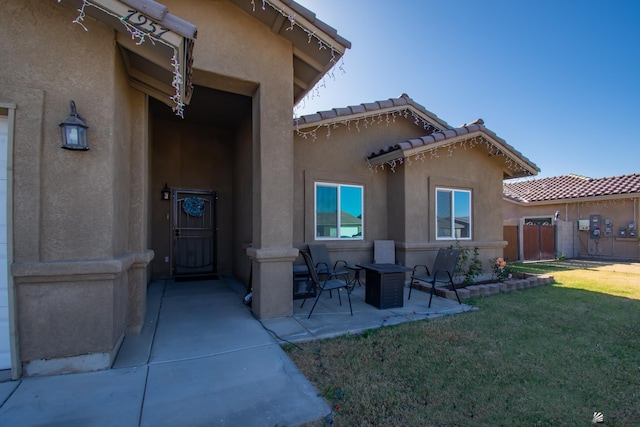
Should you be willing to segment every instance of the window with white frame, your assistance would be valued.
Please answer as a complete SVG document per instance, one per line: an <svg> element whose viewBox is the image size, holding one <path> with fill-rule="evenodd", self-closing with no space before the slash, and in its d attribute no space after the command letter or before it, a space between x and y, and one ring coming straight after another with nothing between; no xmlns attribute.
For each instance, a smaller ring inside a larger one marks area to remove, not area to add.
<svg viewBox="0 0 640 427"><path fill-rule="evenodd" d="M363 239L363 186L328 183L315 183L315 238L319 240L324 239Z"/></svg>
<svg viewBox="0 0 640 427"><path fill-rule="evenodd" d="M436 188L436 239L471 239L471 192L467 190L452 189L446 188Z"/></svg>

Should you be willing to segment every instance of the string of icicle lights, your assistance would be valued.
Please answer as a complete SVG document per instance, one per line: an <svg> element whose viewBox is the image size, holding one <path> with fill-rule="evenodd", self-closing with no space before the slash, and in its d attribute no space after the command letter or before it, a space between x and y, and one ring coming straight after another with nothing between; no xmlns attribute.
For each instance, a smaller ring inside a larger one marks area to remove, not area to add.
<svg viewBox="0 0 640 427"><path fill-rule="evenodd" d="M422 127L425 131L425 136L442 130L420 116L408 108L403 108L395 110L367 115L354 119L349 119L329 124L321 124L308 131L302 131L300 127L300 122L299 118L294 119L296 134L304 139L310 139L315 142L318 138L318 133L323 130L326 131L326 139L330 138L332 129L336 129L340 126L346 126L350 131L353 126L359 133L361 130L360 125L367 129L369 126L385 124L387 126L395 123L397 119L401 118L413 120L414 124Z"/></svg>
<svg viewBox="0 0 640 427"><path fill-rule="evenodd" d="M337 56L337 51L332 45L328 44L313 32L299 24L295 19L295 14L291 14L275 5L268 0L260 0L262 10L266 10L267 5L285 17L289 21L289 26L285 31L292 31L296 25L307 35L309 44L315 41L318 45L318 50L329 50L331 55L330 62L333 66L325 73L321 79L312 89L293 109L297 111L305 107L307 100L312 100L320 96L320 90L326 87L327 78L331 78L334 82L336 77L334 69L335 67L343 76L346 72L344 66L344 61L341 55L338 63ZM256 10L256 0L250 0L254 13Z"/></svg>
<svg viewBox="0 0 640 427"><path fill-rule="evenodd" d="M370 171L373 173L387 168L395 173L396 168L401 165L405 164L409 167L415 161L419 161L423 163L429 159L440 158L440 153L446 153L446 157L453 157L455 150L460 149L466 150L474 148L478 146L484 146L488 151L489 157L503 156L506 167L510 170L516 172L523 172L529 175L532 173L525 168L515 159L481 135L477 135L472 137L433 148L429 148L410 156L393 159L377 165L372 165L369 158L365 159Z"/></svg>
<svg viewBox="0 0 640 427"><path fill-rule="evenodd" d="M360 132L362 127L367 128L374 126L395 124L397 119L403 118L408 120L412 120L414 125L421 127L425 130L425 136L442 130L420 116L409 108L404 108L391 111L376 113L353 119L349 119L328 124L320 124L307 131L301 131L299 117L294 120L296 134L306 140L316 141L320 133L324 132L327 139L331 138L331 130L344 125L350 132L353 128ZM441 146L430 148L409 157L399 157L377 165L372 165L369 158L365 161L372 172L388 169L394 172L398 166L405 164L411 165L414 160L423 162L427 159L439 158L441 152L446 152L447 157L452 157L456 149L460 148L464 150L471 149L481 144L485 146L489 152L489 156L496 156L500 155L504 157L507 168L512 171L530 173L527 169L521 166L519 162L482 136L476 136Z"/></svg>
<svg viewBox="0 0 640 427"><path fill-rule="evenodd" d="M131 38L135 41L138 46L149 40L154 46L156 42L164 44L173 50L173 55L171 61L171 65L173 69L172 87L174 88L175 94L168 98L175 104L172 108L177 116L184 117L184 104L181 93L181 89L184 82L182 74L180 72L180 65L178 59L178 52L176 48L162 39L140 29L129 22L123 17L117 15L99 5L94 3L89 0L83 0L82 6L77 10L79 14L71 23L80 25L87 33L89 30L84 24L84 20L86 15L85 10L87 6L95 8L102 12L118 19L124 26L131 35ZM57 0L58 4L63 0Z"/></svg>

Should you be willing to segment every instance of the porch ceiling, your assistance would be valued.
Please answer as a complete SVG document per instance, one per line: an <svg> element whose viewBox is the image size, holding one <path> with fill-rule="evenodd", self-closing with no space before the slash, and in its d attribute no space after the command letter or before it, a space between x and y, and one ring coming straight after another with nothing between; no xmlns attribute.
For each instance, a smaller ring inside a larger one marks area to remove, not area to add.
<svg viewBox="0 0 640 427"><path fill-rule="evenodd" d="M240 127L244 123L246 123L251 114L252 99L249 97L202 86L195 85L193 95L189 105L185 110L184 119L178 117L166 108L160 108L154 109L156 116L164 120L176 120L206 126L211 126L228 130L234 130Z"/></svg>

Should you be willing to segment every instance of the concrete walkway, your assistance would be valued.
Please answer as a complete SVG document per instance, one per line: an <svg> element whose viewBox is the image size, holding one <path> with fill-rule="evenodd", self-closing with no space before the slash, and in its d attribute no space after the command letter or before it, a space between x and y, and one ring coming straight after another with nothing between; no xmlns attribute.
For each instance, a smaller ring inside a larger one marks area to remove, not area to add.
<svg viewBox="0 0 640 427"><path fill-rule="evenodd" d="M302 309L299 300L294 300L294 316L258 322L243 303L244 287L232 278L208 281L153 283L149 287L147 316L142 334L125 339L112 369L98 372L31 378L0 383L0 425L13 426L245 426L293 426L324 417L331 412L328 406L290 360L279 344L359 332L386 325L467 311L470 307L435 296L432 308L427 310L428 295L415 291L401 309L381 310L364 303L364 287L356 287L352 294L354 315L350 317L346 295L342 295L343 305L339 306L335 293L333 298L323 295L311 318L306 318L313 301L309 299Z"/></svg>

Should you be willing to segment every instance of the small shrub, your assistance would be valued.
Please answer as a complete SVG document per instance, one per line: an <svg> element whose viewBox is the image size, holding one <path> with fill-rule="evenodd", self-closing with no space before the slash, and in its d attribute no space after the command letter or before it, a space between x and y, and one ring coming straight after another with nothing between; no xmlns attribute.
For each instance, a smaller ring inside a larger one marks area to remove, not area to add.
<svg viewBox="0 0 640 427"><path fill-rule="evenodd" d="M496 280L501 282L507 280L512 279L513 275L512 269L502 257L492 260L493 278Z"/></svg>
<svg viewBox="0 0 640 427"><path fill-rule="evenodd" d="M479 249L475 246L472 251L470 248L461 246L458 240L455 245L451 245L448 249L456 249L460 251L460 255L456 269L456 280L457 284L472 285L476 278L482 274L482 263L479 258Z"/></svg>

